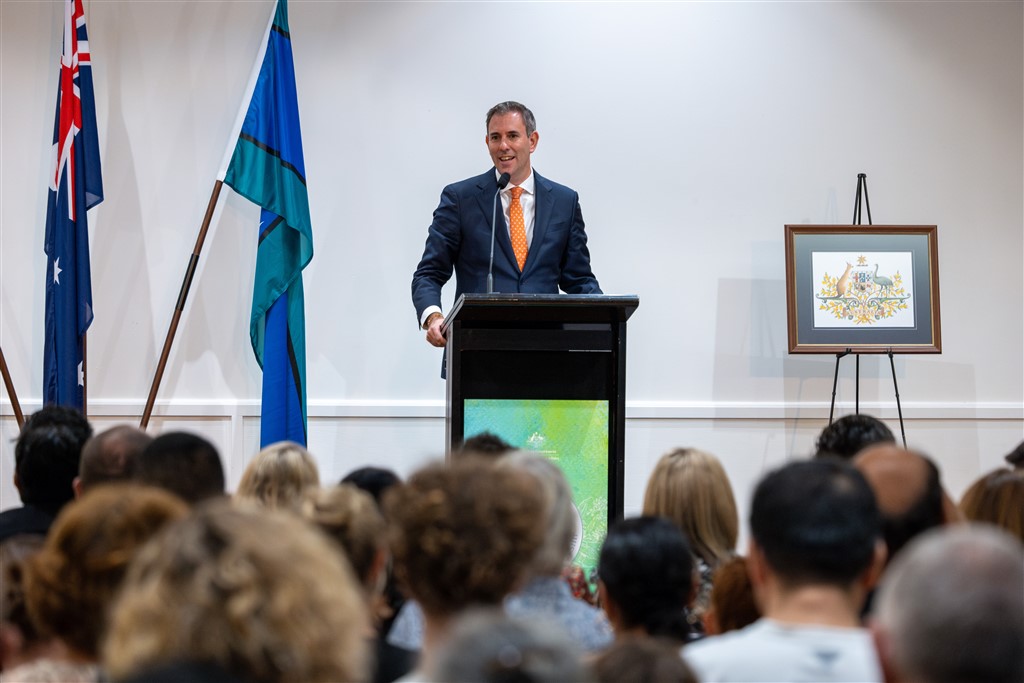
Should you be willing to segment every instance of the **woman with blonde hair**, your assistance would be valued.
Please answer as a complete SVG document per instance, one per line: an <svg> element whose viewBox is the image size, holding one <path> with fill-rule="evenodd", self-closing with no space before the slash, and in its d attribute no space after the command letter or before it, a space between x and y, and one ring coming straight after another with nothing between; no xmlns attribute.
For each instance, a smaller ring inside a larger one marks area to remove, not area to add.
<svg viewBox="0 0 1024 683"><path fill-rule="evenodd" d="M643 504L643 515L665 517L675 523L686 535L695 554L700 575L700 583L696 597L688 612L688 621L697 632L702 632L702 618L709 605L713 573L716 568L735 554L739 525L736 503L728 477L720 462L713 455L694 448L679 448L664 454L655 467L648 481Z"/></svg>
<svg viewBox="0 0 1024 683"><path fill-rule="evenodd" d="M294 509L298 504L302 495L307 488L319 487L319 475L317 465L311 454L299 444L288 441L283 441L268 446L260 451L245 469L234 497L235 501L253 501L265 507L273 509Z"/></svg>
<svg viewBox="0 0 1024 683"><path fill-rule="evenodd" d="M204 673L219 679L271 683L328 683L366 680L369 662L365 637L368 626L366 603L352 570L324 535L294 514L220 504L207 505L168 529L141 550L130 567L114 609L104 645L104 658L112 680L196 680Z"/></svg>

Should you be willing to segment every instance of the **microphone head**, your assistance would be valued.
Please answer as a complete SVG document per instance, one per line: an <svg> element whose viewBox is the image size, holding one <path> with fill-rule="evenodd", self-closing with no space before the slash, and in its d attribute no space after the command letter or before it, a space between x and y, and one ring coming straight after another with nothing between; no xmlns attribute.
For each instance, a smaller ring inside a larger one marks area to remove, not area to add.
<svg viewBox="0 0 1024 683"><path fill-rule="evenodd" d="M505 188L508 184L510 180L510 174L506 172L507 173L502 173L498 180L498 189L501 190Z"/></svg>

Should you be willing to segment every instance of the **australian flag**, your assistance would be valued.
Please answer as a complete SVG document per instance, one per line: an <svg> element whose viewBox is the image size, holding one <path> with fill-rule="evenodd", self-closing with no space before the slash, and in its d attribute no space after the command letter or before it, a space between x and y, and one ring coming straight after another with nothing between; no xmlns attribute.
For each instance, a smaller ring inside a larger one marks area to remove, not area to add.
<svg viewBox="0 0 1024 683"><path fill-rule="evenodd" d="M261 447L286 439L306 446L306 371L302 271L313 256L312 233L307 193L289 23L286 0L278 0L259 71L239 135L223 181L241 195L262 207L250 321L250 336L254 354L263 371L261 422Z"/></svg>
<svg viewBox="0 0 1024 683"><path fill-rule="evenodd" d="M84 336L93 319L87 219L87 210L102 201L103 196L90 55L82 0L65 0L63 39L50 171L44 251L48 258L46 281L43 395L45 404L62 404L82 409L84 405Z"/></svg>

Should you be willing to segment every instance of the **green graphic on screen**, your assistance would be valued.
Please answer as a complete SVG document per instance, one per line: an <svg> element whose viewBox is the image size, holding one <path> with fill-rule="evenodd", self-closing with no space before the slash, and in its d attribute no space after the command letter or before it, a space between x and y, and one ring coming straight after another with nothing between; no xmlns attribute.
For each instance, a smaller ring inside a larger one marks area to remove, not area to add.
<svg viewBox="0 0 1024 683"><path fill-rule="evenodd" d="M588 577L596 566L600 549L607 531L608 505L608 401L570 400L469 399L464 401L464 437L468 438L484 432L491 432L516 447L535 452L548 458L560 467L569 481L581 525L581 537L574 543L575 555L572 562L583 567Z"/></svg>

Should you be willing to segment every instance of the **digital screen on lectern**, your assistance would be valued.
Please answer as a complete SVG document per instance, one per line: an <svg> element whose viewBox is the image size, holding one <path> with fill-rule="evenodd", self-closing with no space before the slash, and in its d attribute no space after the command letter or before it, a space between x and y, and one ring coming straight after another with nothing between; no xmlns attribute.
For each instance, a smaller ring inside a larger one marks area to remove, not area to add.
<svg viewBox="0 0 1024 683"><path fill-rule="evenodd" d="M573 563L582 567L588 579L597 565L600 548L607 531L609 475L608 471L609 401L601 400L466 399L464 403L464 439L486 432L494 434L517 448L535 452L553 461L565 474L572 490L577 524L573 545Z"/></svg>

